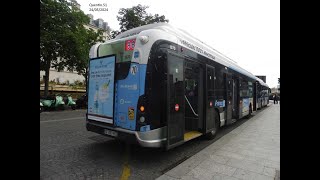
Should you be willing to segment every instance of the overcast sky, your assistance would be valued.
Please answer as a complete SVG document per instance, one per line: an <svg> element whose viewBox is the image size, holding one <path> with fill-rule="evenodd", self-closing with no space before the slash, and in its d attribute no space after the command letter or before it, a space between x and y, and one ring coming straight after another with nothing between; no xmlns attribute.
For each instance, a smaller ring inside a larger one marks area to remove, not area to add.
<svg viewBox="0 0 320 180"><path fill-rule="evenodd" d="M277 86L278 78L280 75L280 0L197 0L193 1L169 0L76 0L81 5L81 9L87 14L94 14L94 19L101 18L105 20L113 30L118 30L120 27L116 17L120 8L128 8L140 4L148 6L147 13L163 15L168 19L170 24L186 31L237 62L240 66L249 71L255 75L267 75L267 83L270 88ZM102 3L106 3L108 7L108 11L95 12L89 11L90 4Z"/></svg>

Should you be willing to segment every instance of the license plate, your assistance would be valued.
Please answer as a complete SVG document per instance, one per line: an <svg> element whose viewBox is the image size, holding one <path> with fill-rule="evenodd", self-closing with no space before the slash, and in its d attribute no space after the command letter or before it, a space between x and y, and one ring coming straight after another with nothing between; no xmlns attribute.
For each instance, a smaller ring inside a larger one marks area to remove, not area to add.
<svg viewBox="0 0 320 180"><path fill-rule="evenodd" d="M109 135L115 137L119 136L118 135L118 132L106 129L104 129L104 134Z"/></svg>

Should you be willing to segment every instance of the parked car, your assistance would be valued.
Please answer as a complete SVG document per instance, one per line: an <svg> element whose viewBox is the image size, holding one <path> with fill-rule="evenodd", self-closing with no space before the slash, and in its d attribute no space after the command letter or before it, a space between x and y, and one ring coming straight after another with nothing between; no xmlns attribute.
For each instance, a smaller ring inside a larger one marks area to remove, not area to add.
<svg viewBox="0 0 320 180"><path fill-rule="evenodd" d="M76 104L77 108L81 109L82 108L87 108L88 100L87 95L85 94L76 100Z"/></svg>

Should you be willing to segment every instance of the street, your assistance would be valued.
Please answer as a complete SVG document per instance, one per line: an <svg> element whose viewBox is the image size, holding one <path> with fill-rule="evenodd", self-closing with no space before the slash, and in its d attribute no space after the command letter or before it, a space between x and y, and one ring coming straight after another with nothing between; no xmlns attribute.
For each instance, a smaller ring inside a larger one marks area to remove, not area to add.
<svg viewBox="0 0 320 180"><path fill-rule="evenodd" d="M207 140L201 137L190 141L169 151L164 151L160 149L143 148L137 145L133 145L129 146L114 140L111 138L87 131L85 127L85 116L86 110L77 110L73 111L60 111L44 112L40 114L40 179L134 179L155 179L189 158L206 147L213 143L226 134L248 120L246 117L229 126L223 127L217 136L214 140ZM254 115L250 119L264 111L260 110Z"/></svg>

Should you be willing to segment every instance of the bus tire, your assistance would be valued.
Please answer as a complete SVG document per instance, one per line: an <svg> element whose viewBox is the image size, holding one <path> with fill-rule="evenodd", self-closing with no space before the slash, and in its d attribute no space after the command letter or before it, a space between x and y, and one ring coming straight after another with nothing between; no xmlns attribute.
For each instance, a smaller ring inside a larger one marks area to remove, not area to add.
<svg viewBox="0 0 320 180"><path fill-rule="evenodd" d="M207 139L211 140L215 138L219 130L220 126L220 119L219 114L216 110L215 120L214 118L215 124L216 129L215 127L214 130L210 132L205 135L206 139Z"/></svg>

